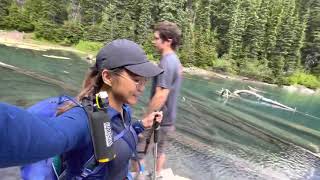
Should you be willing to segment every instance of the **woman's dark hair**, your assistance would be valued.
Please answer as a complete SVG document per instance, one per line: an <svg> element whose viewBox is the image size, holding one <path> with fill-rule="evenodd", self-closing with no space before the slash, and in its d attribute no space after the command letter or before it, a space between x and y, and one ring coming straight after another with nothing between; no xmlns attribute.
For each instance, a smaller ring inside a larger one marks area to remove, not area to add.
<svg viewBox="0 0 320 180"><path fill-rule="evenodd" d="M103 70L99 71L98 70L95 65L94 67L89 68L89 70L86 74L84 80L82 84L82 87L76 98L77 101L80 102L85 98L87 98L91 99L99 92L102 87L104 83L101 75L102 71ZM67 111L76 105L75 103L71 101L66 101L63 106L59 107L57 111L57 115L61 114ZM108 70L112 73L118 73L122 71L124 69L122 68L115 68L117 69Z"/></svg>
<svg viewBox="0 0 320 180"><path fill-rule="evenodd" d="M167 41L170 39L172 40L171 47L172 49L176 50L176 48L180 45L181 37L181 31L178 26L174 23L167 21L157 23L154 27L154 32L159 32L159 37L160 35L161 40Z"/></svg>

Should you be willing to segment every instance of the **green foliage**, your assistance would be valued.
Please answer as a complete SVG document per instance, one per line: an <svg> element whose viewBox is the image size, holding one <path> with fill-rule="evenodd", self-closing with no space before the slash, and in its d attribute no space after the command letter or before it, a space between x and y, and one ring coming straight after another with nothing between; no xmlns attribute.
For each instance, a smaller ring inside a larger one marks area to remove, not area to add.
<svg viewBox="0 0 320 180"><path fill-rule="evenodd" d="M294 85L298 84L303 85L305 86L313 89L320 88L320 82L318 78L313 75L302 72L296 71L298 72L296 72L287 78L287 82L288 80L289 84Z"/></svg>
<svg viewBox="0 0 320 180"><path fill-rule="evenodd" d="M116 10L116 6L113 4L109 3L106 8L103 14L103 19L101 24L101 28L102 32L100 33L102 37L103 37L106 42L108 42L112 40L117 36L118 22L115 16L113 16L113 15Z"/></svg>
<svg viewBox="0 0 320 180"><path fill-rule="evenodd" d="M272 56L274 56L274 51L277 41L277 34L279 30L279 27L281 23L282 14L281 16L282 8L282 7L279 1L271 1L270 4L267 9L268 9L270 15L267 18L266 29L265 34L265 38L263 42L263 48L264 52L262 52L262 56L270 61L274 60L273 59Z"/></svg>
<svg viewBox="0 0 320 180"><path fill-rule="evenodd" d="M210 26L211 28L210 20L212 11L211 2L210 0L202 0L200 1L196 1L194 7L195 11L194 9L197 18L195 20L195 25L199 28L203 27L211 29Z"/></svg>
<svg viewBox="0 0 320 180"><path fill-rule="evenodd" d="M121 38L126 38L131 40L135 40L136 38L136 26L137 22L135 18L138 12L131 10L135 8L134 1L111 1L107 6L103 15L102 30L105 32L102 32L103 36L103 37L106 41L110 41L114 39Z"/></svg>
<svg viewBox="0 0 320 180"><path fill-rule="evenodd" d="M25 5L26 10L28 15L32 22L36 22L40 23L43 21L62 25L67 18L67 7L64 0L57 0L53 1L49 0L26 0Z"/></svg>
<svg viewBox="0 0 320 180"><path fill-rule="evenodd" d="M62 27L62 31L63 35L62 44L67 45L77 44L83 37L83 29L81 24L77 23L70 22L66 22Z"/></svg>
<svg viewBox="0 0 320 180"><path fill-rule="evenodd" d="M308 70L311 69L311 71L317 71L319 70L314 70L314 68L319 68L320 56L320 5L320 1L310 1L310 7L307 6L306 8L310 8L307 15L308 17L307 28L305 34L306 34L305 41L305 46L301 49L303 49L302 54L303 60L302 60L305 66ZM305 3L308 5L309 3Z"/></svg>
<svg viewBox="0 0 320 180"><path fill-rule="evenodd" d="M7 26L5 22L4 23L6 16L10 15L9 14L9 9L11 5L12 1L13 0L1 0L0 3L0 28L6 28Z"/></svg>
<svg viewBox="0 0 320 180"><path fill-rule="evenodd" d="M181 61L184 66L195 66L196 57L195 56L196 47L195 46L196 41L195 32L195 19L194 17L195 15L192 9L188 9L186 10L185 19L185 23L182 27L182 36L183 36L182 40L182 44L180 48L178 50L179 56Z"/></svg>
<svg viewBox="0 0 320 180"><path fill-rule="evenodd" d="M139 2L137 14L138 18L136 24L136 38L137 42L141 43L142 45L145 41L145 39L151 31L150 28L153 23L152 14L151 10L152 12L151 6L152 8L152 4L151 0L139 0Z"/></svg>
<svg viewBox="0 0 320 180"><path fill-rule="evenodd" d="M149 33L146 37L144 42L143 44L143 48L147 55L149 60L156 61L158 61L160 58L159 53L155 51L155 48L152 42L153 38L153 33Z"/></svg>
<svg viewBox="0 0 320 180"><path fill-rule="evenodd" d="M227 55L213 62L213 69L219 72L226 72L231 74L235 74L237 73L236 70L235 64L233 59L232 59Z"/></svg>
<svg viewBox="0 0 320 180"><path fill-rule="evenodd" d="M103 34L102 35L103 29L100 25L93 25L89 26L85 27L85 28L83 36L83 40L85 41L89 41L104 42L105 40L105 38Z"/></svg>
<svg viewBox="0 0 320 180"><path fill-rule="evenodd" d="M81 11L81 20L82 24L86 26L89 25L95 25L101 23L102 19L102 13L100 13L104 10L106 2L108 1L104 0L78 0L80 1Z"/></svg>
<svg viewBox="0 0 320 180"><path fill-rule="evenodd" d="M135 35L134 31L135 27L134 21L131 18L128 12L127 14L125 14L123 18L120 19L117 29L117 34L116 38L124 38L128 39L133 40L135 39Z"/></svg>
<svg viewBox="0 0 320 180"><path fill-rule="evenodd" d="M282 56L273 56L269 63L269 67L270 67L273 73L273 76L277 78L278 77L283 75L284 59L284 57Z"/></svg>
<svg viewBox="0 0 320 180"><path fill-rule="evenodd" d="M294 46L300 46L298 45L297 44L297 38L296 31L298 27L297 18L296 14L295 13L295 0L284 0L283 3L281 22L279 25L279 31L277 37L276 45L274 50L274 54L284 57L284 63L283 70L286 72L290 72L294 71L297 67L298 61L299 61L297 51L296 52Z"/></svg>
<svg viewBox="0 0 320 180"><path fill-rule="evenodd" d="M169 21L176 22L175 14L177 14L176 1L178 0L160 0L158 8L159 8L159 15L160 21L166 20Z"/></svg>
<svg viewBox="0 0 320 180"><path fill-rule="evenodd" d="M215 48L216 45L214 37L214 33L212 33L210 29L208 30L209 29L202 31L199 30L195 35L196 35L196 40L195 44L196 46L194 54L195 61L195 65L198 67L204 67L202 68L212 67L213 63L217 60L217 56Z"/></svg>
<svg viewBox="0 0 320 180"><path fill-rule="evenodd" d="M318 65L312 68L311 71L312 74L320 78L320 64L318 64Z"/></svg>
<svg viewBox="0 0 320 180"><path fill-rule="evenodd" d="M263 44L266 32L266 27L268 15L269 11L270 1L261 1L260 4L258 2L252 3L247 4L247 15L246 30L243 37L245 57L253 59L264 59L263 55L264 51L263 48Z"/></svg>
<svg viewBox="0 0 320 180"><path fill-rule="evenodd" d="M30 21L24 10L24 9L18 7L16 3L12 3L12 4L9 9L9 15L4 18L5 27L8 29L14 29L19 31L30 32L34 30L34 26Z"/></svg>
<svg viewBox="0 0 320 180"><path fill-rule="evenodd" d="M266 60L262 61L261 61L254 59L244 59L243 61L244 63L240 65L239 70L239 74L244 76L252 78L257 80L269 82L271 81L272 72L270 68L268 68L268 63Z"/></svg>
<svg viewBox="0 0 320 180"><path fill-rule="evenodd" d="M234 15L236 10L237 4L239 4L239 0L218 0L216 1L212 1L212 3L213 11L211 15L213 20L212 25L214 29L217 29L218 38L219 42L217 48L218 53L219 57L223 56L223 55L228 53L230 45L229 44L229 39L231 23L233 20Z"/></svg>
<svg viewBox="0 0 320 180"><path fill-rule="evenodd" d="M181 26L183 23L184 25L184 8L187 2L186 0L159 0L157 4L158 13L158 17L157 19L158 21L162 21L166 20L169 21L174 22Z"/></svg>
<svg viewBox="0 0 320 180"><path fill-rule="evenodd" d="M234 59L239 58L243 58L243 50L242 52L243 46L243 35L244 37L246 19L245 14L246 14L243 6L246 6L246 4L241 1L237 1L235 5L235 7L233 15L232 15L229 29L228 36L228 40L229 48L228 52L231 56Z"/></svg>
<svg viewBox="0 0 320 180"><path fill-rule="evenodd" d="M88 41L84 41L80 40L78 44L74 47L77 47L75 48L81 51L88 52L95 52L95 53L99 51L103 46L103 43L93 42Z"/></svg>
<svg viewBox="0 0 320 180"><path fill-rule="evenodd" d="M184 66L195 66L196 62L195 64L196 59L195 54L195 43L193 39L192 38L193 36L192 32L188 31L185 31L184 34L184 38L185 38L180 49L178 51L181 62Z"/></svg>

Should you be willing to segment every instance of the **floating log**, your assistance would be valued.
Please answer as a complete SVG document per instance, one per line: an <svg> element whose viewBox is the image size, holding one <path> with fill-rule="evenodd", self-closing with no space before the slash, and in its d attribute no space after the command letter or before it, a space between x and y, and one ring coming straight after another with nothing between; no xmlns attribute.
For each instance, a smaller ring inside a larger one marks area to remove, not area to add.
<svg viewBox="0 0 320 180"><path fill-rule="evenodd" d="M60 56L48 55L44 54L41 56L52 58L59 59L63 59L68 60L71 58L67 57Z"/></svg>

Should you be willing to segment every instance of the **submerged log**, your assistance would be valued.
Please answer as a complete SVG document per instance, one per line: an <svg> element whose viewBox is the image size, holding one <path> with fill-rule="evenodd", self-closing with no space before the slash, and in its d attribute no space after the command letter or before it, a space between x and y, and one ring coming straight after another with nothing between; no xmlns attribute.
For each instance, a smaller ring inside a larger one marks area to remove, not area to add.
<svg viewBox="0 0 320 180"><path fill-rule="evenodd" d="M295 112L297 110L295 109L290 107L273 100L263 97L265 96L260 95L255 92L248 90L237 90L233 92L233 93L238 95L243 94L243 93L252 95L258 98L258 99L256 100L261 101L268 103L275 106L272 107L276 107L278 106L280 108L291 111Z"/></svg>

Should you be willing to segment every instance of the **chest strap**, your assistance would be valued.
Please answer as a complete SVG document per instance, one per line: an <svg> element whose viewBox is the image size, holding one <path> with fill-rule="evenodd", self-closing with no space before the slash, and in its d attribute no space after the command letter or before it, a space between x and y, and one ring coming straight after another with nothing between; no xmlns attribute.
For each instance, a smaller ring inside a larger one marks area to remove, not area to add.
<svg viewBox="0 0 320 180"><path fill-rule="evenodd" d="M135 155L136 155L136 148L134 148L136 145L138 138L137 140L137 136L132 126L128 126L130 127L127 127L114 137L114 142L122 138L128 145L131 148ZM86 178L93 174L95 174L99 172L105 165L105 163L98 163L95 159L93 155L88 161L84 164L82 172L80 177L77 177L77 180L81 180ZM131 132L132 136L133 135L135 143L134 147L132 145L126 138L123 137L129 132Z"/></svg>

